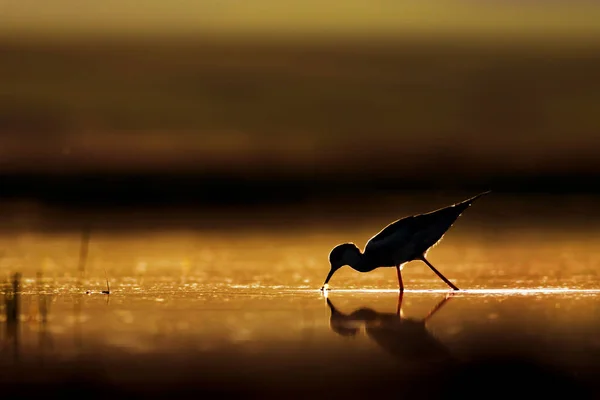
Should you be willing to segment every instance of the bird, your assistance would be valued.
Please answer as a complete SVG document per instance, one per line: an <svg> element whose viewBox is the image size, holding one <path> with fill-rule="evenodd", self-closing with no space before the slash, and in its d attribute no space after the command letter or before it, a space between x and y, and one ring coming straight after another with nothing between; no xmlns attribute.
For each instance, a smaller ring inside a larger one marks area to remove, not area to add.
<svg viewBox="0 0 600 400"><path fill-rule="evenodd" d="M426 324L455 294L449 293L431 309L425 317L420 319L403 317L402 309L403 292L399 292L396 313L382 313L366 307L359 308L348 314L343 313L336 308L328 297L325 298L330 312L330 329L338 335L346 337L355 337L359 332L362 325L368 337L389 354L400 361L414 363L426 362L430 364L434 362L446 362L451 361L453 357L448 349L433 335L428 330Z"/></svg>
<svg viewBox="0 0 600 400"><path fill-rule="evenodd" d="M329 255L330 270L320 291L328 290L328 283L336 271L346 265L359 272L365 273L380 267L396 267L399 289L404 292L404 284L402 279L401 270L405 263L415 260L423 261L427 266L453 290L457 291L460 289L450 281L433 266L426 258L428 251L438 243L457 219L476 200L492 191L486 191L463 201L442 208L428 213L414 215L402 218L389 224L370 239L366 244L363 252L352 242L339 244L332 249Z"/></svg>

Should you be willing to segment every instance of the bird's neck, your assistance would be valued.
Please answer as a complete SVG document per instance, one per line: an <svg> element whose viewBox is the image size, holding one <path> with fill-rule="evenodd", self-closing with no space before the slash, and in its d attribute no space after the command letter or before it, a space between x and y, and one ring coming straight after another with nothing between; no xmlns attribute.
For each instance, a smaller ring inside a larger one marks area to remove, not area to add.
<svg viewBox="0 0 600 400"><path fill-rule="evenodd" d="M368 257L361 253L356 253L351 255L347 261L347 264L351 266L355 270L361 272L367 272L372 270L378 267L375 262Z"/></svg>

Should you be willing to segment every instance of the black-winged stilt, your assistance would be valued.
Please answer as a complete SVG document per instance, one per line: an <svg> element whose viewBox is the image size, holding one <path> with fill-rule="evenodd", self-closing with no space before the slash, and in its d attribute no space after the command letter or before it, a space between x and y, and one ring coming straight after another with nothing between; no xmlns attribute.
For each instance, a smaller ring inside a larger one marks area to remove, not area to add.
<svg viewBox="0 0 600 400"><path fill-rule="evenodd" d="M329 281L335 272L343 266L348 265L358 272L368 272L380 267L396 267L400 292L404 290L401 272L401 268L404 263L415 260L420 260L424 262L449 286L454 290L460 290L436 269L426 258L427 252L442 239L444 235L462 213L478 198L491 192L487 191L461 202L428 213L405 217L388 225L368 241L363 252L353 243L345 243L338 245L330 252L329 257L331 268L321 289L326 290Z"/></svg>

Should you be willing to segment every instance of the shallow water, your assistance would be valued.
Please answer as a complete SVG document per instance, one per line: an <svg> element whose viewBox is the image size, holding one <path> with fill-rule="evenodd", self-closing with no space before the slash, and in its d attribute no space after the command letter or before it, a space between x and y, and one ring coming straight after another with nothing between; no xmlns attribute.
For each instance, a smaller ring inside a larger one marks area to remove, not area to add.
<svg viewBox="0 0 600 400"><path fill-rule="evenodd" d="M600 287L598 279L600 236L592 229L549 229L543 225L530 225L526 230L507 223L494 225L493 230L475 212L470 222L465 216L429 255L431 263L463 290L453 293L421 262L408 263L403 271L407 291L399 299L394 268L381 268L365 275L344 267L333 277L329 292L318 291L328 270L327 253L336 244L349 239L361 244L380 228L384 215L345 229L315 221L293 230L208 228L190 230L92 231L82 263L82 233L24 230L2 233L0 268L6 277L0 315L0 382L6 395L35 395L51 389L93 397L181 396L192 397L209 394L230 394L248 397L305 397L323 393L335 397L361 397L378 393L430 397L458 394L465 398L482 396L477 388L486 387L493 393L569 394L584 397L600 394L595 376L600 372ZM15 295L11 282L15 271L23 274ZM418 323L443 301L442 305L424 324ZM109 279L110 295L102 294Z"/></svg>
<svg viewBox="0 0 600 400"><path fill-rule="evenodd" d="M594 381L598 371L600 351L597 291L468 291L448 297L441 291L405 291L398 316L398 294L393 292L363 291L328 292L326 296L317 291L282 289L247 289L174 291L172 285L155 283L151 289L127 288L116 290L111 294L34 294L30 291L19 295L20 315L17 322L2 321L2 382L10 393L30 393L64 384L63 390L79 390L85 396L124 395L168 395L233 394L255 396L278 394L304 396L323 392L352 397L374 392L389 393L396 390L405 394L446 395L443 386L426 386L429 381L444 382L455 390L473 391L472 373L479 374L477 379L489 383L508 379L495 391L510 393L519 383L521 391L544 394L559 391L571 393L597 389ZM423 326L417 323L442 301L446 301Z"/></svg>

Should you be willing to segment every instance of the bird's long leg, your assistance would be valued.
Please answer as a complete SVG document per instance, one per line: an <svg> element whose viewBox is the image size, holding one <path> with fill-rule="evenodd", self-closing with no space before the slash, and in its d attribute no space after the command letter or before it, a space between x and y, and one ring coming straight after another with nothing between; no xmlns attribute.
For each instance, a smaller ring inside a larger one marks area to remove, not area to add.
<svg viewBox="0 0 600 400"><path fill-rule="evenodd" d="M450 300L452 298L452 294L449 294L434 307L423 320L425 322L431 318L442 306L446 304L446 302Z"/></svg>
<svg viewBox="0 0 600 400"><path fill-rule="evenodd" d="M397 309L396 313L401 319L402 315L402 307L403 295L403 291L400 291L399 293L397 305Z"/></svg>
<svg viewBox="0 0 600 400"><path fill-rule="evenodd" d="M459 290L459 288L457 287L441 274L425 257L426 256L423 256L419 258L428 265L444 282L454 290Z"/></svg>
<svg viewBox="0 0 600 400"><path fill-rule="evenodd" d="M403 280L402 279L400 265L397 265L396 267L398 280L399 288L400 292L403 292L404 290Z"/></svg>

